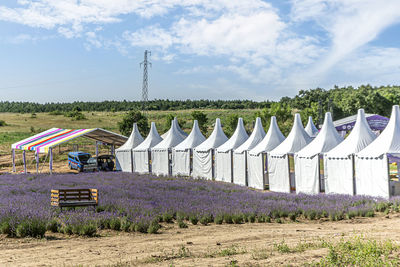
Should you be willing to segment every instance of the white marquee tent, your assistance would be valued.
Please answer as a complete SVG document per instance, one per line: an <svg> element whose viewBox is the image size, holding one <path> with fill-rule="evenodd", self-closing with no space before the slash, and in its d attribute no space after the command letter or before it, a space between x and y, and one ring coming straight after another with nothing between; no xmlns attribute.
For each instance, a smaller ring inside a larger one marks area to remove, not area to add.
<svg viewBox="0 0 400 267"><path fill-rule="evenodd" d="M244 127L243 119L239 117L237 126L235 131L230 139L216 149L215 157L216 165L216 180L218 181L233 182L233 150L237 148L246 141L249 137Z"/></svg>
<svg viewBox="0 0 400 267"><path fill-rule="evenodd" d="M221 119L217 118L215 124L214 129L210 136L202 143L198 146L194 148L193 153L193 171L192 176L198 178L213 179L215 175L214 172L214 150L228 140L222 129L220 120Z"/></svg>
<svg viewBox="0 0 400 267"><path fill-rule="evenodd" d="M181 129L178 122L177 117L174 117L174 120L177 124L178 131L180 135L184 138L185 138L189 135ZM161 135L162 139L165 139L168 135L171 129L171 127L168 131Z"/></svg>
<svg viewBox="0 0 400 267"><path fill-rule="evenodd" d="M136 147L141 143L144 141L144 140L139 131L136 123L133 124L133 129L130 136L125 144L124 144L115 151L116 159L116 170L122 171L125 172L133 172L132 161L133 161L132 156L132 149Z"/></svg>
<svg viewBox="0 0 400 267"><path fill-rule="evenodd" d="M275 148L282 143L285 138L281 132L278 126L275 116L272 115L269 129L263 140L259 144L249 151L247 156L248 174L248 186L254 188L263 189L267 181L264 180L264 174L267 173L265 168L266 164L265 163L264 154L271 151Z"/></svg>
<svg viewBox="0 0 400 267"><path fill-rule="evenodd" d="M355 155L356 187L356 191L358 195L367 195L375 197L380 197L389 198L390 196L397 195L399 183L398 181L391 181L389 175L389 162L391 158L395 158L400 156L400 116L399 105L394 105L389 122L383 131L372 143Z"/></svg>
<svg viewBox="0 0 400 267"><path fill-rule="evenodd" d="M323 174L321 177L320 162L320 156L337 146L343 139L339 134L333 124L331 113L328 111L325 115L324 123L319 134L317 136L311 143L295 154L294 160L295 164L295 175L296 193L303 193L316 194L324 191L324 183Z"/></svg>
<svg viewBox="0 0 400 267"><path fill-rule="evenodd" d="M153 147L162 141L162 139L158 133L154 122L152 122L151 125L150 131L147 137L146 138L142 143L132 150L133 160L133 168L134 172L143 173L149 173L151 170L151 161L150 163L151 157L150 158L151 152L151 148Z"/></svg>
<svg viewBox="0 0 400 267"><path fill-rule="evenodd" d="M193 168L193 163L192 158L193 148L194 148L206 140L205 136L201 132L198 125L198 121L194 119L194 123L191 132L187 138L175 147L172 150L172 175L178 175L187 176L191 175L191 171Z"/></svg>
<svg viewBox="0 0 400 267"><path fill-rule="evenodd" d="M152 161L152 173L159 175L171 175L171 164L170 164L172 148L176 146L180 143L186 138L178 130L179 126L177 120L171 120L171 127L168 133L164 140L159 143L151 149Z"/></svg>
<svg viewBox="0 0 400 267"><path fill-rule="evenodd" d="M262 125L261 119L257 116L255 126L252 133L248 139L241 145L233 151L233 183L241 185L248 185L248 180L247 182L248 174L248 151L252 149L262 141L265 136L265 132Z"/></svg>
<svg viewBox="0 0 400 267"><path fill-rule="evenodd" d="M294 174L290 172L290 155L297 152L310 143L312 139L305 131L301 121L300 114L296 113L291 131L285 140L278 146L268 154L268 163L269 185L270 190L276 192L291 192L291 187L294 187Z"/></svg>
<svg viewBox="0 0 400 267"><path fill-rule="evenodd" d="M306 124L305 130L310 137L314 138L318 135L319 131L318 130L314 124L311 116L309 116L307 126Z"/></svg>
<svg viewBox="0 0 400 267"><path fill-rule="evenodd" d="M363 109L359 109L355 126L349 135L344 141L324 155L325 192L328 193L349 194L351 195L355 194L354 165L354 154L360 151L370 144L376 137L374 133L370 128L366 119L365 114Z"/></svg>

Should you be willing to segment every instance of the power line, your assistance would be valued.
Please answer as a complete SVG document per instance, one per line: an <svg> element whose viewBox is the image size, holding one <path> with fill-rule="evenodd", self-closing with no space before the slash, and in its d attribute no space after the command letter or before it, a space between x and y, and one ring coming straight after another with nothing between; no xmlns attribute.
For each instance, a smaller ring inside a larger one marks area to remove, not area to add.
<svg viewBox="0 0 400 267"><path fill-rule="evenodd" d="M152 63L148 61L148 54L149 56L151 55L151 51L145 50L144 55L144 61L140 63L140 67L141 66L143 65L143 75L142 94L142 111L145 111L146 109L146 105L148 101L148 65L152 66Z"/></svg>

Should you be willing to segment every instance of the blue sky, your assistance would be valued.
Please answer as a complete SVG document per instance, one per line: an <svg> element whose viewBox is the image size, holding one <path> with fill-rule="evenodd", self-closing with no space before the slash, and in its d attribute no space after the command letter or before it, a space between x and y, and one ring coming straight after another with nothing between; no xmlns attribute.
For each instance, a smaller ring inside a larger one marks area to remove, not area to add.
<svg viewBox="0 0 400 267"><path fill-rule="evenodd" d="M285 96L293 96L301 89L364 84L381 85L400 84L400 0L276 0L272 1L252 0L83 0L1 0L0 8L0 100L51 102L118 100L140 100L141 95L142 71L139 67L145 49L151 50L153 67L149 70L149 98L188 99L232 99L275 100Z"/></svg>

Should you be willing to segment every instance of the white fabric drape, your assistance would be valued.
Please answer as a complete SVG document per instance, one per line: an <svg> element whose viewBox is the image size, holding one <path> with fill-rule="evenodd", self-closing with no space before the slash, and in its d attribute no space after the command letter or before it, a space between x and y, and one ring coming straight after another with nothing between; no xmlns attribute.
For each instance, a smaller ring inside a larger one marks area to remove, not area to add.
<svg viewBox="0 0 400 267"><path fill-rule="evenodd" d="M390 198L389 183L389 172L388 159L386 154L384 154L379 157L373 158L363 158L355 157L356 179L356 191L357 195L366 195L376 197Z"/></svg>
<svg viewBox="0 0 400 267"><path fill-rule="evenodd" d="M116 170L124 172L131 172L133 171L132 166L132 150L118 151L118 150L115 152L116 156Z"/></svg>
<svg viewBox="0 0 400 267"><path fill-rule="evenodd" d="M247 174L247 151L243 151L242 153L233 153L233 182L236 184L246 186Z"/></svg>
<svg viewBox="0 0 400 267"><path fill-rule="evenodd" d="M353 171L354 172L352 155L347 156L349 157L343 158L332 158L328 159L325 155L324 160L325 186L325 193L349 194L352 195L354 194L354 190Z"/></svg>
<svg viewBox="0 0 400 267"><path fill-rule="evenodd" d="M277 192L281 192L290 193L289 167L288 154L277 156L272 156L268 154L268 165L269 181L269 185L270 191Z"/></svg>
<svg viewBox="0 0 400 267"><path fill-rule="evenodd" d="M191 175L190 168L190 159L191 149L187 149L182 151L183 150L178 151L174 150L172 152L172 175L179 176L189 176Z"/></svg>
<svg viewBox="0 0 400 267"><path fill-rule="evenodd" d="M141 174L149 173L149 152L146 150L142 151L133 151L133 171Z"/></svg>
<svg viewBox="0 0 400 267"><path fill-rule="evenodd" d="M213 171L212 156L213 152L211 148L210 150L204 151L198 151L194 150L193 153L193 169L192 176L195 178L204 178L210 180L214 179L213 178Z"/></svg>
<svg viewBox="0 0 400 267"><path fill-rule="evenodd" d="M248 186L253 188L260 189L264 189L264 173L263 158L263 154L261 153L257 155L253 155L249 154L247 155L248 175Z"/></svg>
<svg viewBox="0 0 400 267"><path fill-rule="evenodd" d="M170 174L169 171L170 166L169 165L169 149L158 149L156 150L152 150L151 155L152 153L152 173L158 175L162 175L166 176Z"/></svg>
<svg viewBox="0 0 400 267"><path fill-rule="evenodd" d="M320 190L319 182L319 158L318 154L311 158L303 158L295 155L294 159L295 165L295 179L296 191L297 193L318 194Z"/></svg>
<svg viewBox="0 0 400 267"><path fill-rule="evenodd" d="M215 163L216 175L215 180L220 181L228 182L232 182L232 155L233 151L231 150L227 152L220 152L216 151L215 159Z"/></svg>

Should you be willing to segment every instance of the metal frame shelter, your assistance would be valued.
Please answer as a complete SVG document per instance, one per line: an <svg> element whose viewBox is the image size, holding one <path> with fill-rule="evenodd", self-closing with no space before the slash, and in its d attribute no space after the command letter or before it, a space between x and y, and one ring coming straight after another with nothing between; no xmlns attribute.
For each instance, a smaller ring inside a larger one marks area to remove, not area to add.
<svg viewBox="0 0 400 267"><path fill-rule="evenodd" d="M36 167L37 172L39 172L39 154L48 154L49 158L49 163L50 173L52 173L53 167L53 148L61 144L72 140L79 137L85 137L96 141L96 156L98 156L98 144L101 143L111 146L111 153L114 153L114 148L116 145L121 146L126 142L128 138L122 135L106 130L100 128L84 129L68 129L53 128L35 135L20 141L11 145L12 155L13 172L16 172L15 159L15 150L22 150L23 154L24 172L27 173L26 162L26 151L35 151Z"/></svg>

